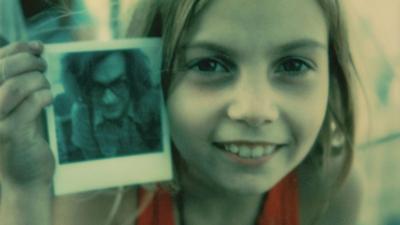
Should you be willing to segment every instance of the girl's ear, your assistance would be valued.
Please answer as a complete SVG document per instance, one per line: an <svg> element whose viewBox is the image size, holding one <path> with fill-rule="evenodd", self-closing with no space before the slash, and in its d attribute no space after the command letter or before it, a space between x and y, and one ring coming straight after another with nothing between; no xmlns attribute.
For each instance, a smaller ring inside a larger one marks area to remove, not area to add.
<svg viewBox="0 0 400 225"><path fill-rule="evenodd" d="M329 95L328 104L327 114L328 120L326 126L327 126L325 131L327 132L329 136L326 140L328 146L326 147L330 149L329 154L331 156L338 155L345 146L345 132L344 128L345 124L344 117L344 111L342 99L342 94L340 93L341 89L335 74L331 74L330 85L330 91Z"/></svg>
<svg viewBox="0 0 400 225"><path fill-rule="evenodd" d="M330 125L331 133L331 144L333 148L340 148L344 146L344 143L345 141L343 132L339 129L335 121L331 121Z"/></svg>

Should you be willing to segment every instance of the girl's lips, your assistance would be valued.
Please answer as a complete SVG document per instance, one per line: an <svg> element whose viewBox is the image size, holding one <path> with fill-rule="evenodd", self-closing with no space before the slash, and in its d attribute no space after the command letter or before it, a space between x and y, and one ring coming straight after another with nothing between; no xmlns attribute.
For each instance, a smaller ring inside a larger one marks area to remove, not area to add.
<svg viewBox="0 0 400 225"><path fill-rule="evenodd" d="M253 143L249 145L248 143L242 144L244 143L235 143L229 142L231 143L214 143L215 147L222 151L232 160L241 164L248 165L259 165L264 163L269 160L276 151L280 145L270 144L259 144Z"/></svg>

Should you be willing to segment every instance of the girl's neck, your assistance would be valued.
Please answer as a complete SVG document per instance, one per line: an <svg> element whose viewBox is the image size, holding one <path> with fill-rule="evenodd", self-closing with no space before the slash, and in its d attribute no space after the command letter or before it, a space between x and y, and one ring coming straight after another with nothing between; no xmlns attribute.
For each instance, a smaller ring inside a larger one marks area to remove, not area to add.
<svg viewBox="0 0 400 225"><path fill-rule="evenodd" d="M177 207L180 220L180 225L204 225L202 224L213 225L225 224L238 225L247 224L251 225L255 223L261 209L265 195L264 193L258 194L244 194L226 190L211 184L211 182L205 182L201 179L187 173L187 171L180 174L181 180L182 190L179 197L177 199Z"/></svg>

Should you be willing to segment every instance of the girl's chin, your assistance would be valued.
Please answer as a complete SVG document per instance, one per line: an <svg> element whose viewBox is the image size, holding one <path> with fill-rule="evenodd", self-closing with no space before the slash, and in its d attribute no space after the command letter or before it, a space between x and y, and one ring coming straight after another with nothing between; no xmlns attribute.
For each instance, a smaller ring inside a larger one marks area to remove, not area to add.
<svg viewBox="0 0 400 225"><path fill-rule="evenodd" d="M238 180L240 181L227 183L220 184L224 190L224 192L229 193L227 192L237 195L261 195L269 191L275 184L276 183L270 183L265 181L265 177L263 180L248 179L249 180L243 179Z"/></svg>
<svg viewBox="0 0 400 225"><path fill-rule="evenodd" d="M269 191L267 189L263 187L259 187L259 188L253 186L251 187L243 187L232 189L231 192L236 195L249 196L262 195Z"/></svg>

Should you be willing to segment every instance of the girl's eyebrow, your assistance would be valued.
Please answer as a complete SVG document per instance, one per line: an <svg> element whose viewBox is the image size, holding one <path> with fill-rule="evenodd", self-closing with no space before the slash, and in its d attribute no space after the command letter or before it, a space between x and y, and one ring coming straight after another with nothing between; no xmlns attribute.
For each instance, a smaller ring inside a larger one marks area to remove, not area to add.
<svg viewBox="0 0 400 225"><path fill-rule="evenodd" d="M271 49L272 54L276 53L289 52L297 50L306 49L311 49L322 50L326 51L328 49L327 45L313 39L305 38L307 39L300 39L288 42L277 46Z"/></svg>
<svg viewBox="0 0 400 225"><path fill-rule="evenodd" d="M236 55L234 49L215 43L211 41L195 41L197 42L190 43L181 47L180 50L184 51L191 50L199 49L200 50L204 50L221 53L229 55Z"/></svg>
<svg viewBox="0 0 400 225"><path fill-rule="evenodd" d="M291 41L273 46L267 50L271 54L276 54L295 51L296 50L307 49L328 50L327 45L321 42L314 39L309 38L300 39ZM230 48L222 43L220 44L215 42L209 41L195 41L195 42L184 45L181 48L183 51L195 49L200 49L205 50L222 53L230 55L236 55L234 48Z"/></svg>

